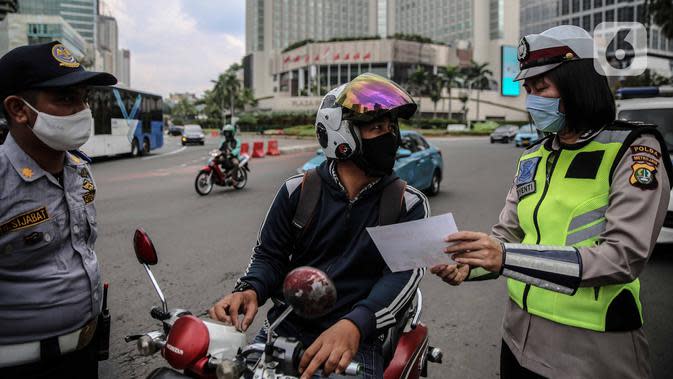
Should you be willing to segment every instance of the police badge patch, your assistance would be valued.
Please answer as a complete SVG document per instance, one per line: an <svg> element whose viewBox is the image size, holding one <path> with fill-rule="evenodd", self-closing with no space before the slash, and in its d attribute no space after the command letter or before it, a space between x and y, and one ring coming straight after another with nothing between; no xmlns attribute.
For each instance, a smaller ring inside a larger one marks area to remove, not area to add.
<svg viewBox="0 0 673 379"><path fill-rule="evenodd" d="M629 180L630 184L643 190L647 190L656 189L658 185L658 182L655 175L657 171L656 167L650 164L641 162L637 162L632 165L633 172Z"/></svg>
<svg viewBox="0 0 673 379"><path fill-rule="evenodd" d="M536 191L535 176L541 157L535 157L533 158L526 159L520 162L518 171L515 182L519 199Z"/></svg>

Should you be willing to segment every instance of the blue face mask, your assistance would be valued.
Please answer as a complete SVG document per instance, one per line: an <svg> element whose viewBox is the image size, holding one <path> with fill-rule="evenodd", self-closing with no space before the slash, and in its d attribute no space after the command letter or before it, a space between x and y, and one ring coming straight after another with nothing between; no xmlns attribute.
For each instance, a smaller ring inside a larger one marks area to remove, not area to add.
<svg viewBox="0 0 673 379"><path fill-rule="evenodd" d="M560 131L565 125L565 114L559 111L560 98L550 98L528 94L526 101L526 107L532 118L535 126L537 129L544 132L553 133Z"/></svg>

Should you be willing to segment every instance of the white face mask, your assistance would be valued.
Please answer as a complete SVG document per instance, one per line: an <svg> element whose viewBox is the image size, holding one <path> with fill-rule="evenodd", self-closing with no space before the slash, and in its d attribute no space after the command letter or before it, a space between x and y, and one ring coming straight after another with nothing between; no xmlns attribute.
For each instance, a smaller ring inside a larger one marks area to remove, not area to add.
<svg viewBox="0 0 673 379"><path fill-rule="evenodd" d="M72 115L66 116L54 116L37 110L26 101L22 99L27 106L37 114L37 118L32 128L32 130L36 137L48 146L57 151L65 151L77 149L85 143L89 139L94 120L90 108L85 109Z"/></svg>

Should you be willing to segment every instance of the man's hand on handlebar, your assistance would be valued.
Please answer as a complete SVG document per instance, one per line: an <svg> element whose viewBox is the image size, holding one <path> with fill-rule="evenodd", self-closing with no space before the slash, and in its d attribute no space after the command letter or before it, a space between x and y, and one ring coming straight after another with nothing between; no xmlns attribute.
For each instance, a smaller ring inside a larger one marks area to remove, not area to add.
<svg viewBox="0 0 673 379"><path fill-rule="evenodd" d="M236 292L225 296L211 307L208 311L209 316L212 318L234 326L241 331L246 331L252 322L258 310L258 304L257 295L254 290L247 290L242 292ZM244 314L243 318L239 320L239 314Z"/></svg>
<svg viewBox="0 0 673 379"><path fill-rule="evenodd" d="M324 364L323 371L323 376L327 377L333 372L339 374L343 373L348 365L356 355L359 347L360 337L360 332L357 326L349 320L344 319L339 321L321 334L305 352L302 357L299 367L302 374L301 379L311 378L315 372Z"/></svg>

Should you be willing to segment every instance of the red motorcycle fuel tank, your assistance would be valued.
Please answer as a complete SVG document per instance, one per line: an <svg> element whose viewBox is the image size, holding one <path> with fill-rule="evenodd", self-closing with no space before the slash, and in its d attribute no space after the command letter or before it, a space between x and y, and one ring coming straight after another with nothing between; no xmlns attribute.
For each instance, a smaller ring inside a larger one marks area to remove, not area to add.
<svg viewBox="0 0 673 379"><path fill-rule="evenodd" d="M418 324L416 328L402 334L397 344L393 358L384 372L384 379L418 379L420 376L428 346L428 330L426 326L422 324Z"/></svg>
<svg viewBox="0 0 673 379"><path fill-rule="evenodd" d="M184 369L206 355L209 346L210 338L208 330L205 324L195 316L187 315L177 319L171 328L166 343L161 352L168 363L173 367L180 370Z"/></svg>

